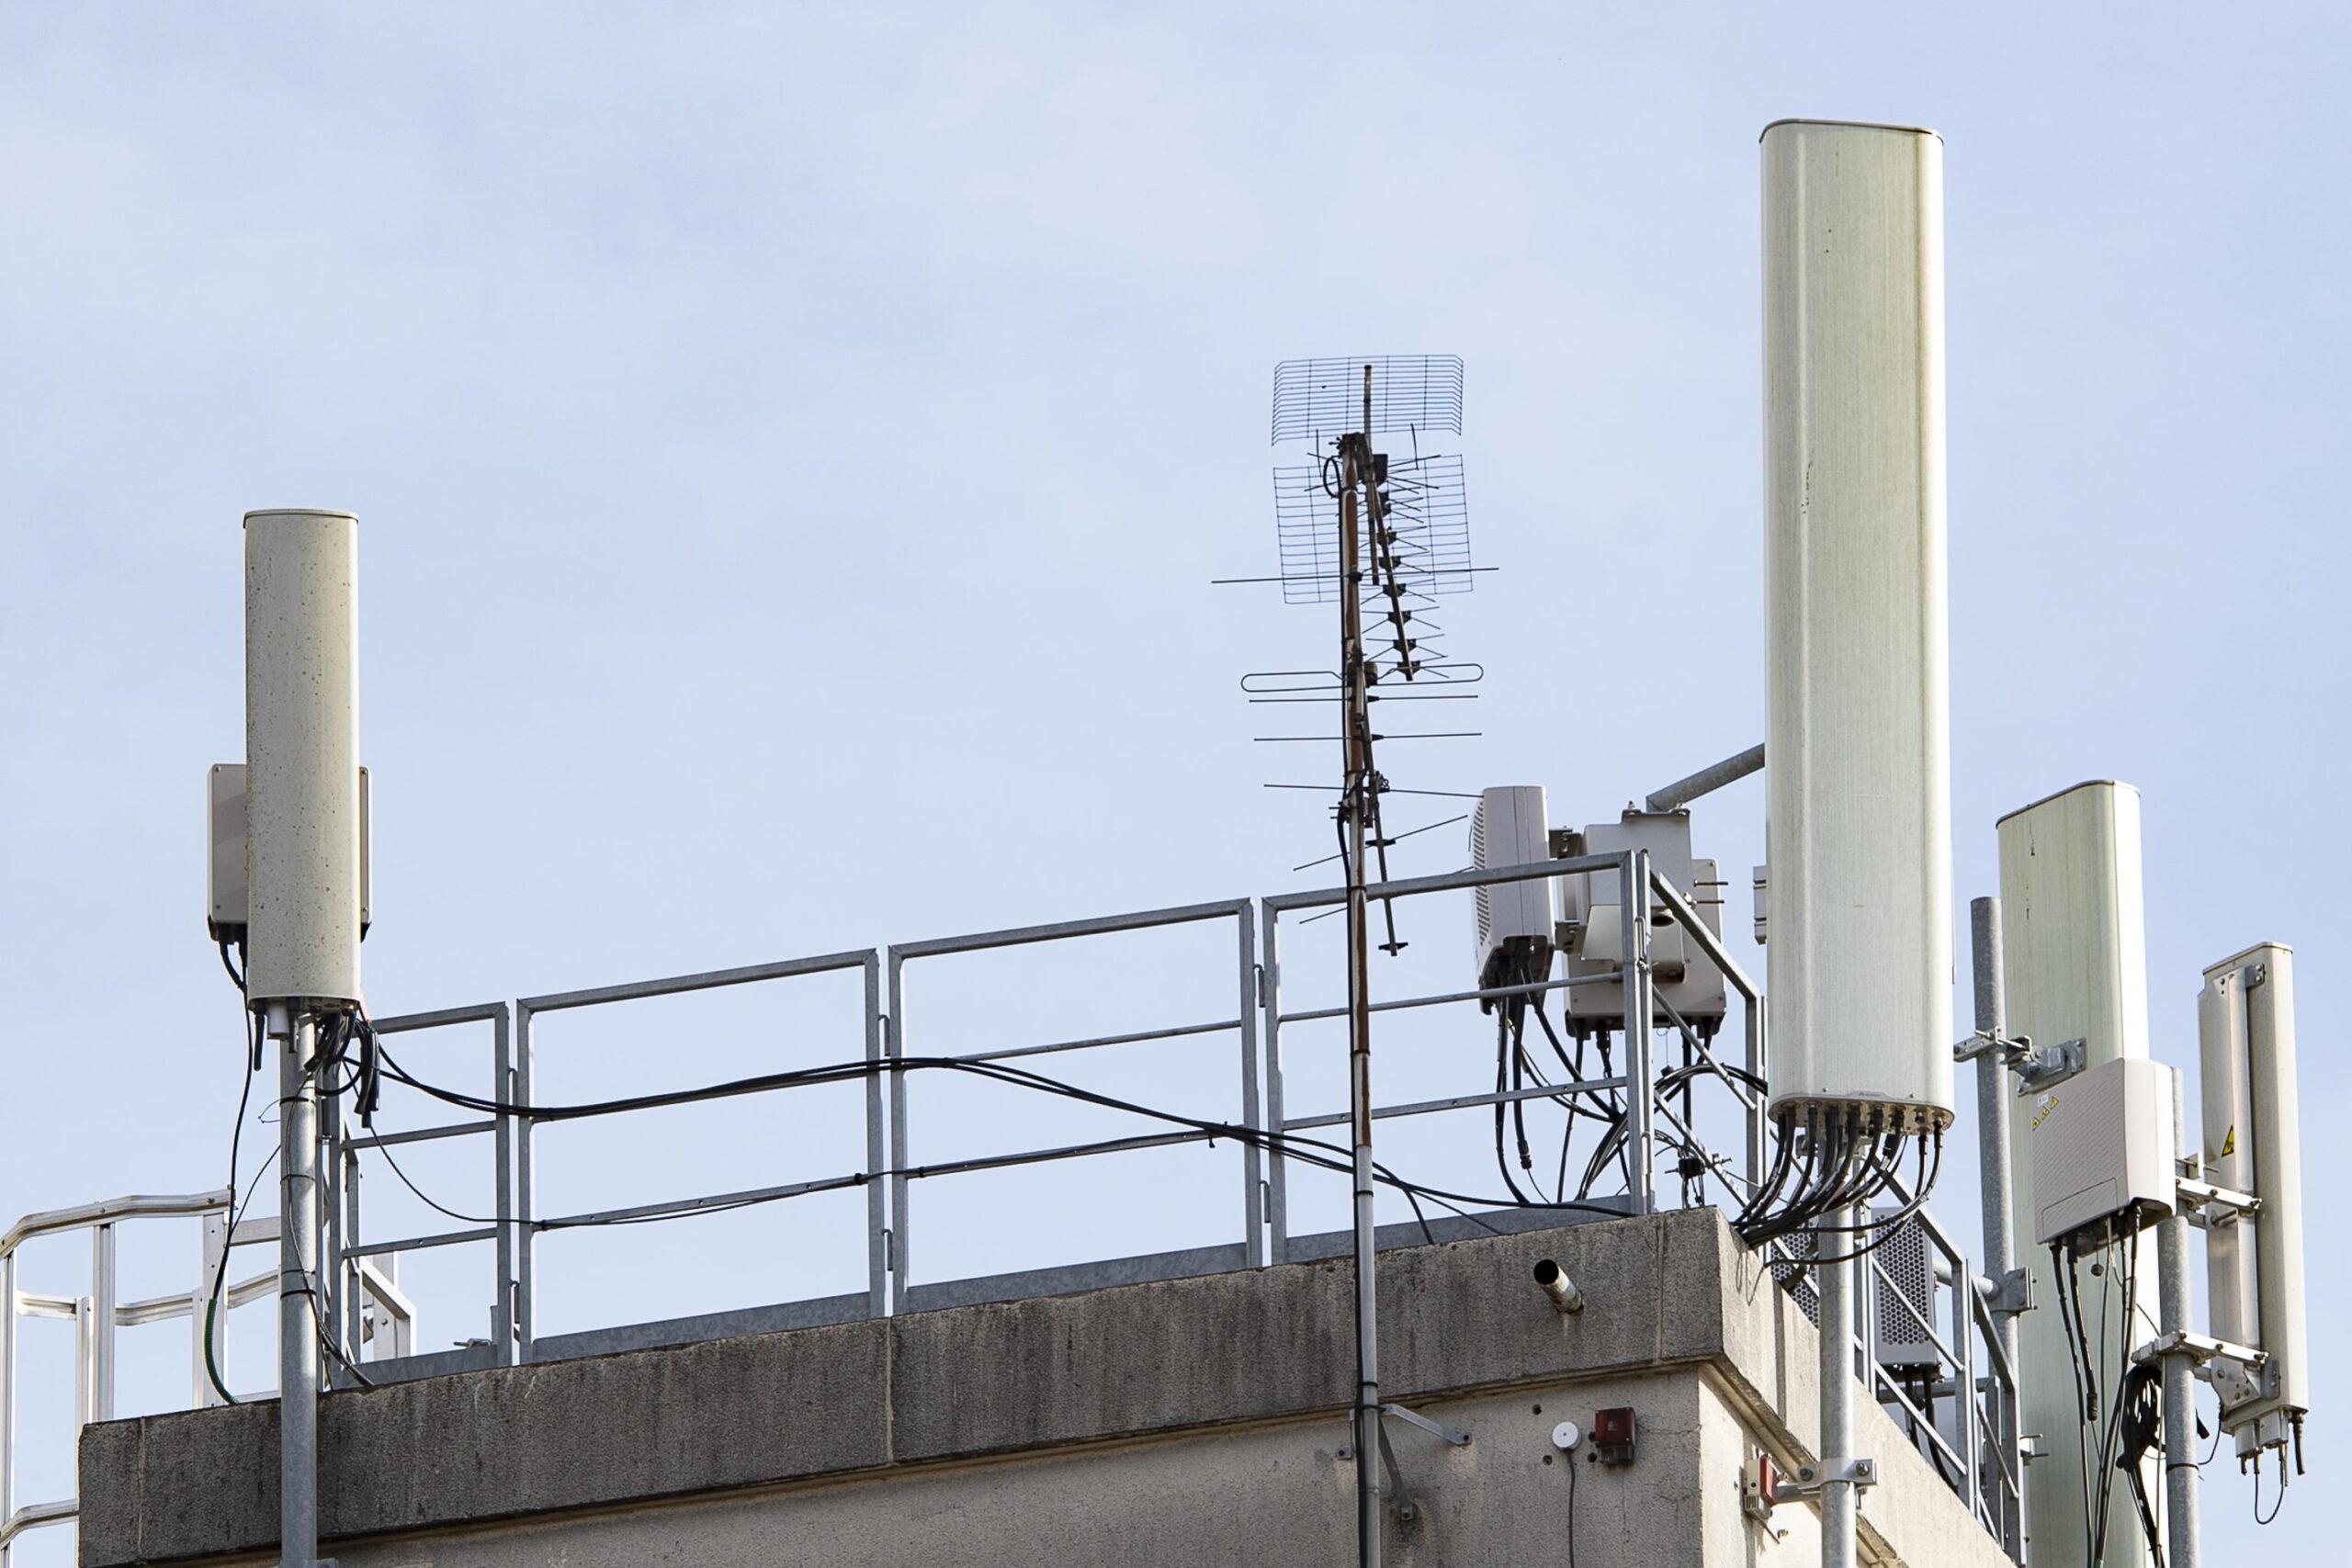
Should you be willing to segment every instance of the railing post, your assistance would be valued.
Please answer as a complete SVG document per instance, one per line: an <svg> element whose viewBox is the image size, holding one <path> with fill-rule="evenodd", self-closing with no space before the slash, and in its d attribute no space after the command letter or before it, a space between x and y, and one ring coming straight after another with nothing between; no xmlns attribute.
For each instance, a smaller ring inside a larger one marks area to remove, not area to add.
<svg viewBox="0 0 2352 1568"><path fill-rule="evenodd" d="M868 953L863 966L865 1010L864 1056L869 1067L865 1085L866 1130L865 1143L868 1276L868 1313L877 1318L889 1312L888 1238L888 1184L881 1173L888 1166L886 1095L880 1069L887 1022L883 1010L880 952Z"/></svg>
<svg viewBox="0 0 2352 1568"><path fill-rule="evenodd" d="M1256 953L1253 904L1244 899L1236 905L1238 960L1238 1010L1241 1076L1242 1125L1254 1133L1262 1132L1258 1058ZM1252 1269L1262 1267L1267 1259L1264 1224L1263 1152L1257 1141L1245 1140L1242 1151L1244 1196L1243 1210L1246 1264Z"/></svg>
<svg viewBox="0 0 2352 1568"><path fill-rule="evenodd" d="M0 1258L0 1525L13 1517L15 1506L15 1404L17 1349L17 1269L16 1254L12 1250ZM0 1544L0 1568L6 1568L11 1550Z"/></svg>
<svg viewBox="0 0 2352 1568"><path fill-rule="evenodd" d="M100 1224L93 1228L92 1301L92 1335L90 1420L112 1420L114 1412L116 1374L116 1340L118 1292L116 1232L112 1224Z"/></svg>
<svg viewBox="0 0 2352 1568"><path fill-rule="evenodd" d="M1954 1371L1956 1405L1965 1472L1964 1497L1973 1515L1989 1523L1982 1472L1979 1421L1981 1411L1976 1387L1971 1309L1973 1280L1970 1278L1964 1256L1954 1260L1951 1297L1952 1348L1958 1361ZM1929 1280L1931 1292L1934 1275L1931 1257Z"/></svg>
<svg viewBox="0 0 2352 1568"><path fill-rule="evenodd" d="M211 1367L218 1370L222 1383L228 1381L225 1330L227 1315L225 1266L234 1200L233 1189L230 1199L217 1213L209 1212L200 1217L199 1274L191 1297L191 1351L192 1408L207 1408L223 1403L208 1370L207 1352L209 1345ZM219 1309L207 1317L216 1279L220 1281L222 1295Z"/></svg>
<svg viewBox="0 0 2352 1568"><path fill-rule="evenodd" d="M1283 1063L1280 1036L1282 1023L1278 929L1280 910L1263 908L1259 999L1262 1010L1267 1094L1266 1128L1276 1142L1268 1164L1268 1220L1272 1263L1288 1261L1287 1164Z"/></svg>
<svg viewBox="0 0 2352 1568"><path fill-rule="evenodd" d="M905 1072L894 1066L889 1075L890 1204L888 1261L891 1277L891 1312L904 1312L909 1274L910 1184L907 1177L909 1134ZM887 956L887 1010L885 1040L887 1056L894 1065L904 1056L905 1045L903 956L893 948Z"/></svg>
<svg viewBox="0 0 2352 1568"><path fill-rule="evenodd" d="M1654 1016L1649 960L1649 854L1643 849L1625 852L1621 870L1623 923L1622 942L1624 1045L1627 1169L1632 1213L1645 1215L1654 1211L1652 1142L1654 1079L1651 1058L1651 1027Z"/></svg>
<svg viewBox="0 0 2352 1568"><path fill-rule="evenodd" d="M495 1246L496 1293L492 1312L494 1364L514 1366L517 1359L516 1307L519 1292L514 1160L515 1142L513 1113L502 1111L494 1113L495 1206L493 1212L498 1225ZM493 1017L493 1099L509 1105L518 1102L508 1005L501 1003ZM353 1234L357 1235L356 1211Z"/></svg>
<svg viewBox="0 0 2352 1568"><path fill-rule="evenodd" d="M526 1111L516 1115L514 1135L515 1145L515 1353L520 1363L527 1364L533 1360L535 1334L534 1118ZM531 1033L532 1010L525 1000L514 1001L515 1103L527 1107L534 1103L534 1054Z"/></svg>

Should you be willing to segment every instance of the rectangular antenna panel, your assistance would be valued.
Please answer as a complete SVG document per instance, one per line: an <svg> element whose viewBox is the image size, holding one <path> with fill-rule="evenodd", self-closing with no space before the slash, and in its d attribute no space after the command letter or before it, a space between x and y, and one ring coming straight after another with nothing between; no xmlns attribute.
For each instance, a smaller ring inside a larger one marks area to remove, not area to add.
<svg viewBox="0 0 2352 1568"><path fill-rule="evenodd" d="M2009 1032L2046 1048L2082 1039L2086 1066L2150 1055L2139 795L2128 785L2096 780L2069 789L2001 818L1997 828L2006 1008ZM2029 1509L2037 1540L2080 1540L2086 1513L2077 1481L2079 1404L2073 1403L2071 1340L2054 1310L2037 1310L2019 1317L2024 1430L2041 1432L2056 1458L2029 1467ZM2039 1234L2035 1148L2048 1127L2039 1096L2018 1106L2011 1154L2014 1234L2023 1239ZM2153 1270L2143 1270L2140 1301L2127 1304L2118 1290L2109 1316L2111 1333L2126 1337L2142 1310L2154 1322L2158 1303ZM2055 1277L2046 1249L2022 1248L2037 1302L2057 1302ZM2110 1538L2137 1540L2130 1501L2119 1498L2109 1517Z"/></svg>
<svg viewBox="0 0 2352 1568"><path fill-rule="evenodd" d="M1525 968L1539 953L1547 971L1555 925L1555 879L1546 877L1475 887L1476 954L1480 987L1523 982L1493 978L1511 963ZM1546 798L1542 785L1494 786L1483 791L1472 816L1471 844L1473 866L1483 870L1541 863L1550 859Z"/></svg>
<svg viewBox="0 0 2352 1568"><path fill-rule="evenodd" d="M2199 1006L2203 1152L2208 1179L2222 1187L2253 1193L2263 1203L2259 1213L2207 1229L2210 1327L2215 1337L2261 1348L2269 1357L2256 1382L2218 1362L2214 1371L2225 1430L2258 1429L2240 1451L2285 1440L2278 1414L2310 1409L2291 950L2275 942L2251 948L2206 969Z"/></svg>
<svg viewBox="0 0 2352 1568"><path fill-rule="evenodd" d="M1941 141L1930 131L1797 120L1771 125L1763 135L1768 609L1768 852L1772 886L1769 1003L1775 1109L1860 1101L1916 1109L1915 1125L1948 1124L1953 1107Z"/></svg>
<svg viewBox="0 0 2352 1568"><path fill-rule="evenodd" d="M208 818L209 840L208 865L208 928L214 942L243 942L247 938L248 888L247 767L242 763L215 764L208 773ZM358 790L360 840L360 929L363 939L371 922L370 898L369 785L368 769L359 769Z"/></svg>
<svg viewBox="0 0 2352 1568"><path fill-rule="evenodd" d="M2172 1213L2177 1201L2177 1154L2174 1134L2175 1069L2142 1057L2111 1059L2043 1091L2035 1101L2034 1168L2037 1200L2034 1235L2043 1246L2113 1222L2120 1236Z"/></svg>

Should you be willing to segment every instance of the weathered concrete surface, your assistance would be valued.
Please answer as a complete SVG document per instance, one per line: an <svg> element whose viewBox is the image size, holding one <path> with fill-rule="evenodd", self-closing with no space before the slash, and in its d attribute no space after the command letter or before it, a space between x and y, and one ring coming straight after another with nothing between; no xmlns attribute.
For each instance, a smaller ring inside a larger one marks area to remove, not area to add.
<svg viewBox="0 0 2352 1568"><path fill-rule="evenodd" d="M322 1414L322 1523L346 1568L483 1568L526 1563L1040 1563L1345 1560L1351 1552L1353 1461L1340 1457L1353 1364L1349 1265L1317 1262L437 1379L328 1396ZM1738 1512L1738 1478L1757 1443L1793 1465L1813 1426L1814 1330L1756 1269L1713 1210L1398 1250L1382 1258L1383 1359L1390 1392L1478 1434L1458 1450L1400 1425L1390 1433L1418 1517L1396 1526L1399 1563L1547 1560L1566 1523L1566 1471L1548 1442L1553 1422L1622 1402L1640 1411L1643 1455L1632 1468L1579 1466L1576 1529L1582 1564L1798 1562L1810 1515L1782 1506L1783 1543ZM276 1525L275 1404L260 1404L90 1427L81 1450L82 1562L90 1567L229 1559L269 1551ZM1992 1568L2002 1557L1889 1425L1864 1411L1862 1432L1887 1477L1865 1500L1866 1544L1874 1561ZM1573 1319L1555 1314L1528 1278L1533 1259L1559 1259L1591 1303Z"/></svg>

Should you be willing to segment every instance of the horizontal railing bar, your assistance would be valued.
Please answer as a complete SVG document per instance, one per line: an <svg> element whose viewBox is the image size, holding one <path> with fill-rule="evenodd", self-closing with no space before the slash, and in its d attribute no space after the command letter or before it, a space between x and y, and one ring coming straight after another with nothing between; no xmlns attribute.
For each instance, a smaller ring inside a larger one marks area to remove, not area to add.
<svg viewBox="0 0 2352 1568"><path fill-rule="evenodd" d="M1622 979L1623 970L1611 970L1604 973L1498 987L1491 987L1372 1003L1369 1011L1377 1012L1398 1010L1470 1000L1525 996L1586 985L1606 984ZM1277 1021L1284 1023L1318 1021L1347 1016L1348 1009L1341 1007L1281 1014Z"/></svg>
<svg viewBox="0 0 2352 1568"><path fill-rule="evenodd" d="M506 1003L489 1002L368 1021L378 1033L411 1032L470 1022L494 1022L505 1014Z"/></svg>
<svg viewBox="0 0 2352 1568"><path fill-rule="evenodd" d="M277 1281L277 1271L271 1270L235 1283L226 1291L227 1304L232 1309L276 1293Z"/></svg>
<svg viewBox="0 0 2352 1568"><path fill-rule="evenodd" d="M1000 1049L957 1055L956 1059L977 1062L995 1061L1017 1057L1191 1036L1230 1031L1242 1027L1238 1019L1061 1042L1046 1044Z"/></svg>
<svg viewBox="0 0 2352 1568"><path fill-rule="evenodd" d="M1375 900L1591 872L1623 872L1631 858L1626 852L1566 858L1504 868L1477 869L1372 884L1364 890L1368 898ZM1333 906L1346 902L1350 891L1345 886L1270 896L1262 901L1269 911L1278 914L1289 910Z"/></svg>
<svg viewBox="0 0 2352 1568"><path fill-rule="evenodd" d="M1887 1373L1873 1363L1873 1382L1892 1393L1895 1401L1918 1423L1928 1438L1951 1459L1955 1469L1964 1477L1968 1473L1965 1462L1936 1427L1931 1418L1917 1406ZM1878 1396L1878 1403L1885 1404L1883 1396Z"/></svg>
<svg viewBox="0 0 2352 1568"><path fill-rule="evenodd" d="M1250 908L1250 899L1237 899L1141 911L890 945L890 952L902 960L1154 928L1200 922L1239 915Z"/></svg>
<svg viewBox="0 0 2352 1568"><path fill-rule="evenodd" d="M13 1253L21 1243L39 1235L132 1218L195 1215L227 1207L233 1196L226 1188L195 1194L165 1195L130 1195L70 1208L24 1214L0 1239L0 1258Z"/></svg>
<svg viewBox="0 0 2352 1568"><path fill-rule="evenodd" d="M22 1316L31 1317L74 1319L78 1315L78 1303L76 1297L31 1292L20 1290L17 1296L17 1310Z"/></svg>
<svg viewBox="0 0 2352 1568"><path fill-rule="evenodd" d="M552 1231L739 1206L862 1186L874 1178L859 1173L605 1211L597 1211L531 1222L535 1230ZM1230 1134L1200 1130L1188 1130L928 1164L895 1172L910 1179L962 1174L1082 1156L1214 1140Z"/></svg>
<svg viewBox="0 0 2352 1568"><path fill-rule="evenodd" d="M445 1124L400 1132L361 1134L337 1140L337 1147L345 1150L359 1150L477 1134L493 1133L498 1129L495 1119L471 1122Z"/></svg>
<svg viewBox="0 0 2352 1568"><path fill-rule="evenodd" d="M781 961L520 998L515 1005L525 1014L549 1012L594 1005L706 990L770 980L859 968L874 961L873 949L862 949L823 955Z"/></svg>
<svg viewBox="0 0 2352 1568"><path fill-rule="evenodd" d="M492 1224L462 1231L440 1233L392 1241L347 1246L342 1251L346 1259L384 1255L400 1252L458 1245L497 1238L499 1226Z"/></svg>
<svg viewBox="0 0 2352 1568"><path fill-rule="evenodd" d="M861 1173L735 1191L699 1198L674 1200L616 1209L588 1212L532 1222L534 1228L549 1231L695 1213L718 1208L744 1205L861 1185L867 1179Z"/></svg>
<svg viewBox="0 0 2352 1568"><path fill-rule="evenodd" d="M0 1546L7 1546L21 1532L34 1528L74 1520L78 1517L78 1501L66 1501L22 1506L5 1521L0 1521Z"/></svg>
<svg viewBox="0 0 2352 1568"><path fill-rule="evenodd" d="M1094 1154L1126 1152L1216 1140L1231 1134L1193 1129L1154 1134L1143 1134L1007 1155L980 1156L913 1168L904 1173L910 1178L948 1176L1080 1157Z"/></svg>
<svg viewBox="0 0 2352 1568"><path fill-rule="evenodd" d="M1492 1091L1447 1099L1374 1108L1372 1113L1375 1120L1555 1097L1566 1094L1594 1092L1624 1088L1628 1080L1621 1076L1599 1079L1589 1079L1503 1091ZM1285 1120L1281 1123L1283 1133L1347 1123L1350 1112L1336 1113Z"/></svg>
<svg viewBox="0 0 2352 1568"><path fill-rule="evenodd" d="M196 1311L201 1298L184 1292L175 1295L157 1297L121 1304L117 1307L117 1322L121 1326L133 1326L189 1314Z"/></svg>

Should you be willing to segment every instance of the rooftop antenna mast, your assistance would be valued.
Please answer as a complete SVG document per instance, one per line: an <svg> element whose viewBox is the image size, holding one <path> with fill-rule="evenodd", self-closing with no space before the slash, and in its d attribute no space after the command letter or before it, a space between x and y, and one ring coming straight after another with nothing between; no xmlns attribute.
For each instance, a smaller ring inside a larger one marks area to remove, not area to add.
<svg viewBox="0 0 2352 1568"><path fill-rule="evenodd" d="M1422 455L1418 442L1424 428L1461 432L1463 377L1458 356L1434 355L1287 361L1276 368L1272 438L1314 441L1318 461L1312 467L1276 468L1277 524L1285 600L1339 603L1340 647L1336 671L1269 671L1243 679L1254 703L1336 702L1340 709L1340 780L1333 807L1343 866L1358 1375L1351 1433L1357 1476L1359 1563L1373 1568L1381 1562L1383 1413L1378 1366L1369 956L1373 946L1371 886L1388 879L1386 851L1397 841L1384 829L1380 798L1392 790L1376 763L1376 743L1384 739L1452 739L1476 732L1420 730L1385 737L1373 725L1374 704L1392 700L1466 700L1469 693L1376 690L1397 684L1423 687L1476 684L1483 671L1434 658L1429 646L1442 632L1425 614L1435 594L1467 591L1471 575L1460 458ZM1373 447L1376 432L1410 431L1413 457L1396 462ZM1384 953L1401 953L1392 901L1384 900ZM1326 736L1275 736L1268 741L1329 741Z"/></svg>
<svg viewBox="0 0 2352 1568"><path fill-rule="evenodd" d="M1377 1568L1381 1554L1380 1400L1377 1359L1374 1203L1370 1052L1368 840L1377 840L1379 783L1373 763L1374 735L1370 725L1371 670L1364 645L1361 521L1369 524L1376 556L1384 550L1380 497L1385 464L1371 452L1374 369L1367 364L1363 375L1363 416L1361 430L1340 439L1340 555L1341 635L1340 671L1344 690L1342 787L1337 813L1347 841L1345 859L1353 1232L1356 1265L1358 1391L1353 1414L1353 1441L1357 1470L1359 1557L1365 1568ZM1399 637L1407 677L1410 675L1410 642ZM1390 905L1390 944L1396 946Z"/></svg>

